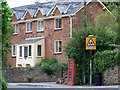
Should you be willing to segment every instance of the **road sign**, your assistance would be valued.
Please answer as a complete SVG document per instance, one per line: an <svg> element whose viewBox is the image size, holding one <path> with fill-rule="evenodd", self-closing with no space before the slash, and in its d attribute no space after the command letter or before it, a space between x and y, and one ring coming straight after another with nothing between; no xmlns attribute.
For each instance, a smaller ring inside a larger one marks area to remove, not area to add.
<svg viewBox="0 0 120 90"><path fill-rule="evenodd" d="M86 50L96 50L96 38L88 38L87 36L86 41Z"/></svg>

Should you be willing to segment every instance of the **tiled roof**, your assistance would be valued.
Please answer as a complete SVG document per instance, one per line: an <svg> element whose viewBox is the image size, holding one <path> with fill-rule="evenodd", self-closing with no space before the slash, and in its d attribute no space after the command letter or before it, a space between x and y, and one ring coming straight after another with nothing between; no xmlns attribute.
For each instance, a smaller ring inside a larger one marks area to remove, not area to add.
<svg viewBox="0 0 120 90"><path fill-rule="evenodd" d="M26 11L28 11L30 13L31 17L34 17L35 14L38 9L40 9L41 13L42 13L43 17L48 17L52 15L52 12L55 7L59 7L58 8L60 11L62 15L74 14L77 10L78 11L82 6L83 8L84 3L83 5L83 2L57 2L59 3L53 2L48 2L44 3L37 3L29 5L22 6L18 7L12 8L12 10L16 15L17 19L20 20L25 17L22 16L24 16Z"/></svg>

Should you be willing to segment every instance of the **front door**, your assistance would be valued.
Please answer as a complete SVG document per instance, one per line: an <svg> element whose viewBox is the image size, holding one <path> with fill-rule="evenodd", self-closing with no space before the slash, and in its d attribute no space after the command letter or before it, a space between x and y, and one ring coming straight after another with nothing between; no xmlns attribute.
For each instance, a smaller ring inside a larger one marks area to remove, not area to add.
<svg viewBox="0 0 120 90"><path fill-rule="evenodd" d="M26 46L24 46L24 55L25 61L27 59L28 55L28 47Z"/></svg>

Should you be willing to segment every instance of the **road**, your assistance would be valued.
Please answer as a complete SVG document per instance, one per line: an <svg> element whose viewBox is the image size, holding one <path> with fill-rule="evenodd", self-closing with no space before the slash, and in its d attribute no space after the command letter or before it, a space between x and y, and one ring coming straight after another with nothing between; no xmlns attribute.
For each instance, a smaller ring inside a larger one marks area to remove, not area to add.
<svg viewBox="0 0 120 90"><path fill-rule="evenodd" d="M52 82L53 83L13 83L9 84L8 89L6 90L119 90L119 89L118 85L110 86L72 86L64 85L56 84Z"/></svg>

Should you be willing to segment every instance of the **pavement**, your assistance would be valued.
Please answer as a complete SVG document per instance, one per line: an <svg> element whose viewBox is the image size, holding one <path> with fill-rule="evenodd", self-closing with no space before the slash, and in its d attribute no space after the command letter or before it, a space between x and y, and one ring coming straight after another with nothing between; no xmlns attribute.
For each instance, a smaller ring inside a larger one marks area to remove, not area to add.
<svg viewBox="0 0 120 90"><path fill-rule="evenodd" d="M52 89L53 90L53 88L56 90L62 89L63 90L119 90L119 85L104 86L75 86L67 85L57 84L54 82L45 82L43 83L9 83L8 86L8 90L22 90L19 88L23 88L26 90L28 89L26 89L24 88L29 88L28 90L36 90L38 87L39 89L37 90L40 90L40 89L41 88L42 88L41 90L44 90L42 89L44 88L47 88L45 90L48 88L50 89L48 90ZM29 89L31 88L33 88L33 89Z"/></svg>

